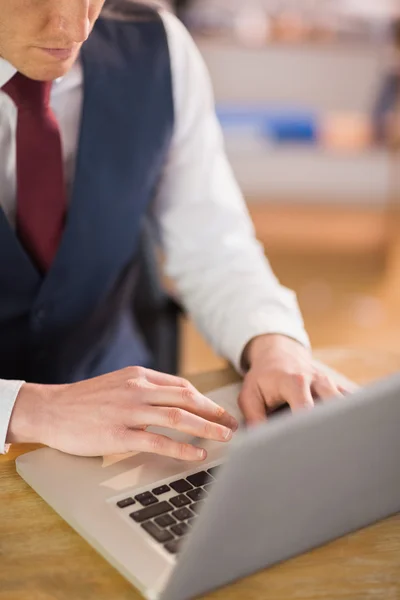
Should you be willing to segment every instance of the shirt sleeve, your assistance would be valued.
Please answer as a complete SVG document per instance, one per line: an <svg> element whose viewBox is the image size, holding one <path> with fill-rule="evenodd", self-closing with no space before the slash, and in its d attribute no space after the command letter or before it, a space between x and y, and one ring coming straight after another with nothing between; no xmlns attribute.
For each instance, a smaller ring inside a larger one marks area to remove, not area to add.
<svg viewBox="0 0 400 600"><path fill-rule="evenodd" d="M294 293L280 285L265 257L263 248L256 239L253 225L243 198L226 157L222 133L216 117L212 87L205 65L194 42L185 28L172 14L163 11L162 15L166 28L171 58L175 113L175 126L173 138L155 206L155 216L165 256L166 273L174 282L181 301L202 333L220 355L227 358L239 371L243 352L248 342L257 336L270 333L286 335L307 346L309 342Z"/></svg>
<svg viewBox="0 0 400 600"><path fill-rule="evenodd" d="M6 441L9 424L14 406L16 400L21 387L24 382L22 381L4 380L0 380L0 454L4 454L8 452L9 447L6 443Z"/></svg>

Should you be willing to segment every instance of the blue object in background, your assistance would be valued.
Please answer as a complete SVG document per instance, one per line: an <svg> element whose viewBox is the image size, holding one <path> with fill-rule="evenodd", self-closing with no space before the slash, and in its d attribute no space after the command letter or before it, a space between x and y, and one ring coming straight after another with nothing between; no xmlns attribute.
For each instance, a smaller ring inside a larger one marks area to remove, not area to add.
<svg viewBox="0 0 400 600"><path fill-rule="evenodd" d="M225 132L233 132L238 134L238 136L243 135L243 132L250 133L255 137L262 138L264 134L263 135L265 120L265 109L261 107L247 107L225 106L219 106L217 109L217 116L222 127Z"/></svg>
<svg viewBox="0 0 400 600"><path fill-rule="evenodd" d="M217 115L224 130L248 130L253 131L255 135L278 144L292 143L313 144L318 143L320 116L316 113L305 109L285 108L278 108L271 106L240 106L229 105L217 107Z"/></svg>
<svg viewBox="0 0 400 600"><path fill-rule="evenodd" d="M287 112L286 114L282 113L268 116L265 120L263 133L265 137L277 143L302 143L315 144L318 140L318 122L314 115L299 113Z"/></svg>

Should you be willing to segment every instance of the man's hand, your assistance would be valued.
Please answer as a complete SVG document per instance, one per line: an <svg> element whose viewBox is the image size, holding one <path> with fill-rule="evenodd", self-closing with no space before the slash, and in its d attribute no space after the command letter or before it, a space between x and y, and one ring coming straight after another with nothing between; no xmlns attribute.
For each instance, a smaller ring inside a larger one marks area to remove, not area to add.
<svg viewBox="0 0 400 600"><path fill-rule="evenodd" d="M344 394L350 391L337 386L333 380L315 366L313 362L311 352L295 341L282 335L266 335L254 339L248 346L245 352L245 360L249 367L239 400L240 407L248 423L255 424L265 420L268 409L273 410L285 403L289 404L293 411L313 408L315 399L324 399Z"/></svg>
<svg viewBox="0 0 400 600"><path fill-rule="evenodd" d="M145 431L149 426L158 426L180 431L196 437L224 442L228 441L238 426L236 420L220 407L201 394L187 380L136 367L132 367L94 379L69 385L47 386L24 384L19 393L12 416L7 439L8 443L26 442L41 443L70 454L89 456L109 455L139 451L153 453L189 461L200 461L206 458L205 450L173 441L169 437Z"/></svg>

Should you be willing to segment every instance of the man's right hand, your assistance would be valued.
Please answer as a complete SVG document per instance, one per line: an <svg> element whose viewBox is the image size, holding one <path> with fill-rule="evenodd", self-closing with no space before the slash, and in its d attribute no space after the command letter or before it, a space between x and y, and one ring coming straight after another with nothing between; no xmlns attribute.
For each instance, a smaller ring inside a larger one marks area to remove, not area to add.
<svg viewBox="0 0 400 600"><path fill-rule="evenodd" d="M70 454L85 456L96 456L136 452L149 452L188 461L200 461L206 458L206 450L174 441L166 436L145 431L150 426L164 427L186 433L196 437L224 442L228 441L238 426L236 420L223 409L201 394L187 380L138 367L133 367L78 383L55 386L36 385L27 383L22 386L15 404L8 432L7 443L41 443Z"/></svg>

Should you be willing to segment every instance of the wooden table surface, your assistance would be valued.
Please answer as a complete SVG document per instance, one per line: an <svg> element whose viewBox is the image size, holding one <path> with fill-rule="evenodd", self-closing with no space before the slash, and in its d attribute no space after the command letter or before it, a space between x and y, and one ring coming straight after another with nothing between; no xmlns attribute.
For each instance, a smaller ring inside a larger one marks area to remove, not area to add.
<svg viewBox="0 0 400 600"><path fill-rule="evenodd" d="M138 600L142 597L101 557L52 510L15 472L15 457L35 447L14 446L8 455L0 457L0 600ZM273 568L264 571L208 596L209 600L400 600L400 515ZM235 377L231 371L196 376L192 381L204 392L233 381ZM363 378L360 360L347 359L342 366L348 376L357 370L357 379ZM366 367L370 379L372 375L370 367Z"/></svg>

